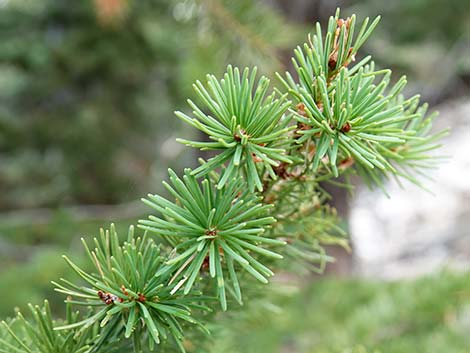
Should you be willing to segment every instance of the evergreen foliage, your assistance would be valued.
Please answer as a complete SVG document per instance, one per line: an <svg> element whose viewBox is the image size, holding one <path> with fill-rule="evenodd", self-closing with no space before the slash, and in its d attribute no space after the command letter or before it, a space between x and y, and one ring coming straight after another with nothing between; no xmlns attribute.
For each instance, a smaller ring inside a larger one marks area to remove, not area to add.
<svg viewBox="0 0 470 353"><path fill-rule="evenodd" d="M193 87L205 106L202 110L190 100L188 101L198 119L189 117L181 112L176 113L182 120L204 132L213 142L197 142L180 139L181 142L193 147L199 147L204 150L213 149L223 149L221 153L196 169L193 174L200 177L228 162L218 182L218 188L223 187L227 180L241 173L237 169L242 169L249 188L253 190L255 185L259 192L264 189L255 163L259 163L276 179L273 167L278 167L280 162L292 163L286 155L284 146L289 128L285 126L290 120L284 115L290 104L285 95L275 100L275 92L265 98L269 88L269 80L264 76L255 84L256 68L250 72L248 68L244 69L241 78L239 69L228 66L227 72L219 83L213 75L207 75L209 91L198 81ZM203 113L204 110L209 110L214 117Z"/></svg>
<svg viewBox="0 0 470 353"><path fill-rule="evenodd" d="M170 272L176 271L174 279L182 277L177 286L184 286L184 293L188 294L206 264L212 278L216 277L218 290L217 294L223 309L227 309L224 273L226 278L231 285L230 291L238 302L242 304L242 295L235 265L239 265L261 282L266 283L274 273L249 253L280 259L281 255L259 246L260 244L283 245L283 241L261 236L276 219L267 215L271 205L261 204L261 198L248 190L242 191L245 185L242 179L233 179L221 188L213 186L209 178L204 179L200 186L189 169L185 171L183 182L173 171L169 170L170 177L173 187L164 182L165 186L176 199L178 203L173 203L157 195L149 195L149 200L143 201L159 212L164 218L149 216L150 220L140 220L140 227L163 237L171 244L178 255L172 256L166 263Z"/></svg>
<svg viewBox="0 0 470 353"><path fill-rule="evenodd" d="M97 333L96 326L92 330L88 330L85 334L75 335L77 334L71 329L58 331L53 329L59 324L75 325L80 318L80 312L73 312L70 303L67 304L67 317L65 322L57 322L53 320L52 315L48 301L46 299L42 307L38 306L29 305L31 318L26 318L19 312L16 318L7 323L3 322L4 331L0 337L0 351L6 353L52 353L59 352L82 353L90 351L94 336ZM110 343L110 348L114 344Z"/></svg>
<svg viewBox="0 0 470 353"><path fill-rule="evenodd" d="M338 226L335 212L328 205L329 196L320 182L338 183L336 178L357 173L383 188L383 179L391 175L417 181L409 170L427 168L434 159L428 152L440 146L435 141L446 132L434 134L430 131L433 115L425 116L426 106L419 106L418 97L404 98L401 92L407 80L401 79L390 86L391 71L377 70L369 56L353 65L356 53L378 23L378 18L369 26L366 18L354 40L355 16L342 20L338 12L330 18L325 36L318 23L308 42L295 51L294 64L296 75L279 76L284 88L271 89L267 78L256 79L256 70L229 67L222 80L210 75L206 86L198 82L194 87L202 103L201 107L189 100L194 117L180 112L176 113L183 121L207 134L209 141L180 140L187 145L221 152L194 170L186 169L181 179L173 170L169 171L170 183L163 183L171 196L150 195L143 201L158 213L138 223L145 233L136 237L132 227L126 241L121 241L113 226L94 241L94 249L83 243L93 268L81 268L66 256L66 261L80 278L81 283L63 279L54 283L58 291L67 294L67 306L89 307L80 320L75 316L64 323L54 324L46 307L32 310L37 324L20 319L9 325L1 337L15 351L28 350L16 331L25 329L47 346L37 352L53 352L62 343L67 352L92 353L132 348L137 353L148 351L184 351L190 347L201 347L200 339L193 339L194 325L206 330L213 318L208 312L215 309L213 290L223 310L247 301L242 299L241 288L248 288L250 298L263 294L252 277L266 284L276 270L284 268L283 254L299 259L313 269L321 269L330 259L322 248L326 243L347 246L343 231Z"/></svg>
<svg viewBox="0 0 470 353"><path fill-rule="evenodd" d="M118 337L122 333L126 339L132 336L136 345L140 344L142 332L149 334L149 349L153 350L154 345L170 337L183 350L181 343L183 332L179 321L183 320L204 327L191 316L191 309L207 309L197 303L204 299L199 293L187 292L182 296L175 289L178 284L170 282L169 271L162 270L163 259L160 255L160 249L152 239L134 237L134 228L130 227L127 240L121 246L114 225L109 230L101 231L99 240L94 238L96 249L91 251L84 240L83 243L87 253L96 270L96 274L89 274L66 257L63 257L76 273L87 283L89 287L77 286L65 279L61 279L60 283L54 283L58 291L78 300L68 299L67 303L100 308L97 312L81 321L54 328L58 330L80 327L78 335L99 322L103 329L100 334L102 338L100 342L95 344L95 350L109 337ZM121 321L126 324L121 326Z"/></svg>

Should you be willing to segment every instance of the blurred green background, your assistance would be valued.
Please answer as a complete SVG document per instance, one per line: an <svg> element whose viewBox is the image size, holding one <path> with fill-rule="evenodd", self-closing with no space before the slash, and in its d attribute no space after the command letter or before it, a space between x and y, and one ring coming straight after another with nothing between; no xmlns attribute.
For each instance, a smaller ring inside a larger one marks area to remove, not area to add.
<svg viewBox="0 0 470 353"><path fill-rule="evenodd" d="M146 212L137 199L149 192L158 192L167 167L179 169L195 164L196 153L175 143L175 136L195 134L174 117L173 110L186 109L185 99L193 96L191 84L208 73L221 74L229 62L238 66L255 65L265 74L288 70L292 48L303 41L315 20L324 22L339 5L345 16L355 13L361 18L382 14L381 24L362 52L373 54L379 66L394 68L396 78L406 72L410 82L409 92L423 92L423 98L433 105L468 94L470 82L470 7L467 0L376 0L350 1L290 0L85 0L72 2L52 0L0 0L0 287L2 291L0 318L12 315L15 307L22 308L29 302L37 303L48 296L55 307L63 299L52 291L49 282L68 271L60 255L64 252L80 257L79 237L96 234L98 228L114 220L122 230ZM467 275L444 272L408 283L383 283L379 281L331 277L320 279L296 293L274 295L272 307L230 318L226 329L215 336L215 352L317 352L469 352L470 284ZM246 346L237 346L242 336ZM273 325L266 326L266 314Z"/></svg>

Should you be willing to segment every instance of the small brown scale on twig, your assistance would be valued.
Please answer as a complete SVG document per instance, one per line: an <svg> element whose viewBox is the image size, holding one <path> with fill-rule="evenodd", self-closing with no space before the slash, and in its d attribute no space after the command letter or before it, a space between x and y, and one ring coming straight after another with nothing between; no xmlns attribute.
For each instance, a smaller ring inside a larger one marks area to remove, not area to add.
<svg viewBox="0 0 470 353"><path fill-rule="evenodd" d="M135 300L142 303L146 301L147 300L144 294L140 293L138 293L138 298Z"/></svg>
<svg viewBox="0 0 470 353"><path fill-rule="evenodd" d="M329 66L330 71L332 71L336 68L337 60L337 52L336 54L335 52L330 55L328 63L328 68Z"/></svg>
<svg viewBox="0 0 470 353"><path fill-rule="evenodd" d="M296 105L297 113L302 116L305 117L307 116L305 109L305 107L304 103L301 102Z"/></svg>
<svg viewBox="0 0 470 353"><path fill-rule="evenodd" d="M209 269L210 264L210 260L209 255L206 255L201 266L201 270L204 271L208 271ZM219 254L222 260L223 255L224 257L224 252L222 248L222 247L219 246Z"/></svg>
<svg viewBox="0 0 470 353"><path fill-rule="evenodd" d="M129 296L129 294L127 290L123 284L121 287L121 291L122 291L124 295Z"/></svg>
<svg viewBox="0 0 470 353"><path fill-rule="evenodd" d="M108 292L104 292L100 290L97 293L98 297L107 305L110 305L115 303L116 302L123 303L124 299ZM138 293L138 297L136 298L131 297L124 285L122 285L121 288L121 292L126 296L127 296L129 301L135 300L139 302L145 302L147 299L143 293Z"/></svg>
<svg viewBox="0 0 470 353"><path fill-rule="evenodd" d="M235 133L233 137L234 137L234 139L238 142L240 142L242 138L242 136L246 136L247 134L246 135L246 130L242 129L240 129L239 132Z"/></svg>
<svg viewBox="0 0 470 353"><path fill-rule="evenodd" d="M298 122L297 125L298 130L308 130L312 127L304 123L300 122Z"/></svg>
<svg viewBox="0 0 470 353"><path fill-rule="evenodd" d="M255 163L259 163L263 161L263 159L258 156L254 153L251 153L252 158ZM266 146L266 143L262 143L258 144L259 146L264 147Z"/></svg>
<svg viewBox="0 0 470 353"><path fill-rule="evenodd" d="M263 191L264 192L266 191L269 185L269 180L267 179L263 179L262 183Z"/></svg>
<svg viewBox="0 0 470 353"><path fill-rule="evenodd" d="M302 135L297 132L304 130L302 131L308 130L312 127L303 122L298 121L297 124L297 128L294 134L295 136L295 138L298 138ZM297 114L303 117L307 117L307 114L305 110L305 106L304 103L301 102L296 105Z"/></svg>
<svg viewBox="0 0 470 353"><path fill-rule="evenodd" d="M206 271L210 270L209 269L209 257L207 254L206 257L205 257L201 266L201 270Z"/></svg>
<svg viewBox="0 0 470 353"><path fill-rule="evenodd" d="M235 133L234 136L233 136L236 141L239 142L241 141L241 136L237 133ZM242 128L242 130L240 130L240 132L242 135L246 133L245 132Z"/></svg>
<svg viewBox="0 0 470 353"><path fill-rule="evenodd" d="M121 289L122 293L128 297L129 297L129 300L135 300L140 302L144 302L146 301L146 297L142 293L138 293L137 292L138 296L137 298L132 298L127 290L123 284L121 287Z"/></svg>
<svg viewBox="0 0 470 353"><path fill-rule="evenodd" d="M263 161L263 159L258 156L254 153L251 153L252 158L255 163L259 163Z"/></svg>
<svg viewBox="0 0 470 353"><path fill-rule="evenodd" d="M337 69L338 55L340 49L338 41L340 36L342 27L346 26L344 41L347 41L349 34L351 22L351 18L349 16L346 20L342 19L338 19L336 22L337 26L335 33L333 44L333 50L330 54L328 62L328 66L331 73ZM351 61L355 61L355 57L352 55L353 49L352 47L348 49L346 59L343 64L343 67L347 67Z"/></svg>
<svg viewBox="0 0 470 353"><path fill-rule="evenodd" d="M287 171L287 166L289 165L285 162L281 162L278 167L273 168L275 174L281 178L282 179L287 179L293 175Z"/></svg>
<svg viewBox="0 0 470 353"><path fill-rule="evenodd" d="M117 301L122 303L123 301L123 299L118 297L117 296L110 293L99 290L97 293L98 297L107 305L109 305L113 304Z"/></svg>
<svg viewBox="0 0 470 353"><path fill-rule="evenodd" d="M324 106L323 108L323 103L321 101L317 101L319 102L316 102L317 107L320 112L323 112Z"/></svg>
<svg viewBox="0 0 470 353"><path fill-rule="evenodd" d="M215 236L213 237L217 236L218 233L216 229L209 229L205 231L205 235L211 236Z"/></svg>
<svg viewBox="0 0 470 353"><path fill-rule="evenodd" d="M354 163L355 162L353 158L352 157L348 157L340 162L338 167L339 167L340 170L344 170L352 166Z"/></svg>
<svg viewBox="0 0 470 353"><path fill-rule="evenodd" d="M348 133L352 128L352 126L350 122L346 122L339 130L344 133ZM336 128L336 126L332 123L329 124L329 125L332 130L335 130Z"/></svg>
<svg viewBox="0 0 470 353"><path fill-rule="evenodd" d="M342 132L347 133L351 130L352 127L350 123L348 122L347 122L342 126L341 130Z"/></svg>
<svg viewBox="0 0 470 353"><path fill-rule="evenodd" d="M241 134L236 133L235 133L233 137L234 137L235 141L240 142L241 142L243 136L246 136L246 132L244 129L240 129L239 132ZM255 163L259 163L263 161L261 158L254 153L251 153L252 158ZM258 145L262 147L266 146L265 142ZM239 135L243 135L241 136Z"/></svg>

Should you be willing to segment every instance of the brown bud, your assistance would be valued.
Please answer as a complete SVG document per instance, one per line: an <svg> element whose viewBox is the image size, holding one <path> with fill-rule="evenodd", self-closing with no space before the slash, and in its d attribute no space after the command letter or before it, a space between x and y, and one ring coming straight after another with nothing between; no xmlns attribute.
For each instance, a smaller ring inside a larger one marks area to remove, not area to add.
<svg viewBox="0 0 470 353"><path fill-rule="evenodd" d="M263 161L263 160L254 153L250 154L252 155L252 158L255 163L259 163Z"/></svg>
<svg viewBox="0 0 470 353"><path fill-rule="evenodd" d="M305 107L306 106L302 103L299 103L296 105L297 113L302 116L306 116Z"/></svg>
<svg viewBox="0 0 470 353"><path fill-rule="evenodd" d="M354 159L352 157L348 157L340 162L339 167L342 170L344 170L350 167L354 164Z"/></svg>
<svg viewBox="0 0 470 353"><path fill-rule="evenodd" d="M138 293L138 296L137 301L141 302L145 302L146 300L146 296L145 298L144 294L140 293Z"/></svg>
<svg viewBox="0 0 470 353"><path fill-rule="evenodd" d="M209 256L206 256L204 259L202 264L201 267L202 270L207 271L209 268Z"/></svg>
<svg viewBox="0 0 470 353"><path fill-rule="evenodd" d="M127 290L123 284L120 289L121 289L122 293L127 296L129 295L129 294Z"/></svg>
<svg viewBox="0 0 470 353"><path fill-rule="evenodd" d="M328 62L328 66L330 70L334 70L336 67L337 62L335 58L333 56L331 57L330 57Z"/></svg>
<svg viewBox="0 0 470 353"><path fill-rule="evenodd" d="M342 126L341 130L342 132L347 133L351 130L352 127L350 123L348 122L347 122Z"/></svg>

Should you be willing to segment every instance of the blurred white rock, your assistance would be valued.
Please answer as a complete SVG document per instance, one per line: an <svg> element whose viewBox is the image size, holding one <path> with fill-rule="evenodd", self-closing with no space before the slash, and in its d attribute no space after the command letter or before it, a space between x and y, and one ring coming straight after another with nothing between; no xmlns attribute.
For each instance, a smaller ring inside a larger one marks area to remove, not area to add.
<svg viewBox="0 0 470 353"><path fill-rule="evenodd" d="M445 267L470 269L470 101L468 99L450 103L436 109L440 111L440 115L436 120L437 129L444 127L451 127L451 134L443 140L443 147L440 153L452 157L438 168L429 172L434 181L425 181L425 185L433 191L433 195L409 183L404 183L404 190L392 181L387 187L391 198L387 198L380 190L370 191L363 187L359 188L351 204L350 224L358 271L364 275L391 279L418 276Z"/></svg>

